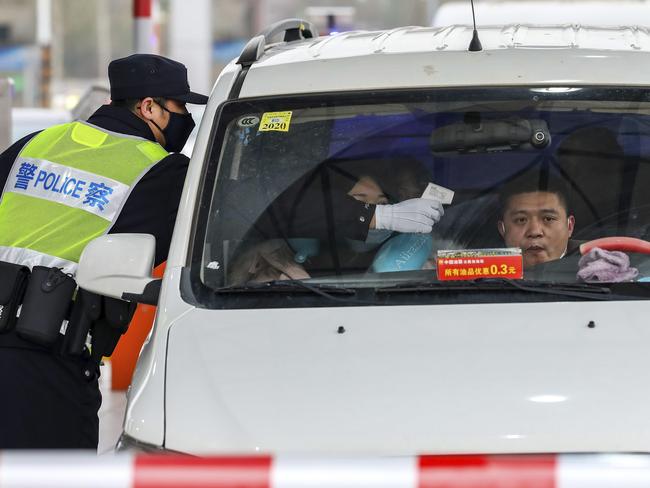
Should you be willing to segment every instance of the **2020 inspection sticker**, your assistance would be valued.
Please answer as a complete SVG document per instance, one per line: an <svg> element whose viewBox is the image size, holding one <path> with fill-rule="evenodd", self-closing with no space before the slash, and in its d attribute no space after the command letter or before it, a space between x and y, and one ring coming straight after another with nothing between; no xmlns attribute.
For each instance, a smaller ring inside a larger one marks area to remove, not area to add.
<svg viewBox="0 0 650 488"><path fill-rule="evenodd" d="M259 132L272 131L288 132L290 127L292 112L290 111L282 111L280 112L267 112L262 115L260 126L258 130Z"/></svg>

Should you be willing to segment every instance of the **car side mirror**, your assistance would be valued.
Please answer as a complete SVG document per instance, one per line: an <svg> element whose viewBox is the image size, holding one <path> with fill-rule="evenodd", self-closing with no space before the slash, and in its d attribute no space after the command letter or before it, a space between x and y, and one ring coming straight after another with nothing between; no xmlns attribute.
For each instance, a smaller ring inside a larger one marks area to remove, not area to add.
<svg viewBox="0 0 650 488"><path fill-rule="evenodd" d="M109 297L153 305L157 304L161 281L152 277L155 254L155 238L148 234L107 234L90 241L82 253L76 275L76 280L80 288L95 293Z"/></svg>

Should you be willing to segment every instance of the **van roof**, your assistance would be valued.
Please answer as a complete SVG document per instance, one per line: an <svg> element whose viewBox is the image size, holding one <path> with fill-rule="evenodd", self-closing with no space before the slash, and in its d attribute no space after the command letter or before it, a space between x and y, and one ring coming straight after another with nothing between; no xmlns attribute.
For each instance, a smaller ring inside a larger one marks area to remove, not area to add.
<svg viewBox="0 0 650 488"><path fill-rule="evenodd" d="M589 85L648 85L650 81L650 30L638 27L588 27L575 25L547 26L519 24L479 28L483 51L467 52L472 33L471 26L456 25L442 28L424 27L406 27L385 31L358 31L341 33L315 39L271 45L251 68L239 96L247 97L294 93L308 93L397 88L546 84Z"/></svg>

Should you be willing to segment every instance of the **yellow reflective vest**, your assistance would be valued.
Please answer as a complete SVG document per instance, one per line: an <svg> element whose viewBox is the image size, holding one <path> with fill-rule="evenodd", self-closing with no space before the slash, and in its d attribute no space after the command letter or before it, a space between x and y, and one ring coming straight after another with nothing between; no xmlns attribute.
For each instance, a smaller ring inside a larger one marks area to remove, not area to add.
<svg viewBox="0 0 650 488"><path fill-rule="evenodd" d="M65 272L74 273L82 251L90 240L108 232L117 219L133 187L149 168L169 154L158 144L138 137L111 132L83 122L74 122L51 127L36 135L21 151L13 165L0 199L0 260L30 266L38 265L63 268Z"/></svg>

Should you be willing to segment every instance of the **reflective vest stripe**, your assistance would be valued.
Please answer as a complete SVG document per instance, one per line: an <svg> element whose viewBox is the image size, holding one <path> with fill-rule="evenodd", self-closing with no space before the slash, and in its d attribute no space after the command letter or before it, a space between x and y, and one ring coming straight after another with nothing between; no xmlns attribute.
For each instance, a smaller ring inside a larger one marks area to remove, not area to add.
<svg viewBox="0 0 650 488"><path fill-rule="evenodd" d="M30 251L68 263L77 263L84 247L90 240L109 231L117 219L133 187L148 170L168 153L158 144L138 138L118 135L81 122L74 122L47 129L34 137L20 152L7 179L0 203L0 260L9 260L16 255L7 250L14 248Z"/></svg>
<svg viewBox="0 0 650 488"><path fill-rule="evenodd" d="M11 193L4 195L1 208L3 213L0 217L0 246L27 248L48 255L53 255L65 260L76 262L86 244L94 238L103 235L108 229L106 220L84 211L53 203L47 200ZM29 218L29 231L19 230L25 225L24 220ZM30 208L30 216L26 217L22 210ZM79 224L83 225L83 233L79 233ZM5 236L11 238L11 242L5 242ZM2 253L0 253L0 260L4 259ZM69 236L76 236L73 240Z"/></svg>
<svg viewBox="0 0 650 488"><path fill-rule="evenodd" d="M75 274L77 266L77 263L39 252L24 248L0 246L0 255L3 261L11 263L24 265L31 268L34 266L42 266L63 268L63 272Z"/></svg>
<svg viewBox="0 0 650 488"><path fill-rule="evenodd" d="M109 221L113 220L119 211L122 203L128 193L129 186L112 179L102 177L92 173L51 162L44 159L27 158L19 156L15 161L7 181L15 183L5 187L5 194L10 192L48 200L91 213Z"/></svg>

